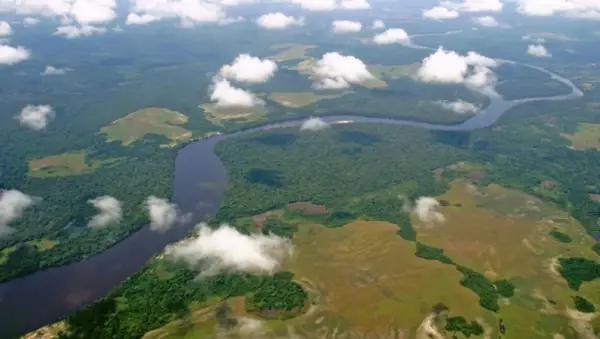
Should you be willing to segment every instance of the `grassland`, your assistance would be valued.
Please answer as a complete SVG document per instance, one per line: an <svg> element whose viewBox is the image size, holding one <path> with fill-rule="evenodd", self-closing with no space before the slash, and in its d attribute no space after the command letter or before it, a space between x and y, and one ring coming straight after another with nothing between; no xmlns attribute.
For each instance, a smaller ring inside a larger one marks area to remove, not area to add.
<svg viewBox="0 0 600 339"><path fill-rule="evenodd" d="M184 114L166 109L158 108L146 108L130 113L124 117L114 121L108 126L102 128L101 133L105 134L108 142L120 141L124 147L142 139L147 135L151 134L164 136L170 140L172 144L188 140L192 137L192 133L188 130L182 127L178 126L187 123L187 118Z"/></svg>
<svg viewBox="0 0 600 339"><path fill-rule="evenodd" d="M292 60L304 59L308 57L307 52L308 50L313 49L317 47L316 45L307 45L291 43L285 43L271 46L270 50L279 50L280 52L276 55L275 55L270 58L278 62Z"/></svg>
<svg viewBox="0 0 600 339"><path fill-rule="evenodd" d="M277 92L268 94L268 99L272 100L285 107L292 108L297 108L307 106L315 103L322 100L335 99L343 96L351 92L345 91L345 92L323 95L316 94L312 92Z"/></svg>
<svg viewBox="0 0 600 339"><path fill-rule="evenodd" d="M261 106L255 107L219 107L214 104L204 104L200 106L203 108L206 119L218 125L222 125L224 121L233 121L237 120L245 122L262 119L267 113L267 109Z"/></svg>
<svg viewBox="0 0 600 339"><path fill-rule="evenodd" d="M573 134L563 134L561 135L572 142L571 148L578 150L593 149L600 150L600 124L584 123L579 124L575 133Z"/></svg>
<svg viewBox="0 0 600 339"><path fill-rule="evenodd" d="M14 246L9 246L11 247L2 248L4 249L0 250L0 264L4 264L10 255L10 254L16 250L16 247Z"/></svg>
<svg viewBox="0 0 600 339"><path fill-rule="evenodd" d="M558 272L558 258L564 256L584 257L593 260L596 256L590 248L594 242L579 223L554 206L519 191L509 190L497 185L478 187L465 180L456 180L451 183L451 190L436 198L449 202L440 209L446 219L446 224L432 228L421 224L416 219L412 221L417 229L417 239L421 242L444 250L445 254L457 262L483 273L490 279L507 279L516 286L515 296L503 302L498 314L510 331L531 338L547 338L557 333L568 336L574 323L582 320L574 316L572 299L574 295ZM594 281L582 285L583 296L596 304L600 298L600 283ZM553 231L561 231L573 240L568 243L557 242L549 233ZM589 326L589 322L583 321L580 326Z"/></svg>
<svg viewBox="0 0 600 339"><path fill-rule="evenodd" d="M381 80L390 79L398 79L404 77L409 77L415 75L420 66L420 63L413 63L415 64L386 66L382 65L374 65L368 66L369 72L374 75L377 79Z"/></svg>
<svg viewBox="0 0 600 339"><path fill-rule="evenodd" d="M31 159L28 164L29 166L29 176L36 177L55 177L77 175L84 174L92 172L101 167L107 167L120 161L120 159L116 158L101 160L94 160L88 161L86 152L82 151L77 152L72 152L35 159Z"/></svg>

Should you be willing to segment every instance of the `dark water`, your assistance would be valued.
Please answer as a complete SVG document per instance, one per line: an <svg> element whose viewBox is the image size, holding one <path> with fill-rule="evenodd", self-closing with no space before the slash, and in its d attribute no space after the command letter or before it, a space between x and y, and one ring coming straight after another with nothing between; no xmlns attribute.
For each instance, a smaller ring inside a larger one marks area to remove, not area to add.
<svg viewBox="0 0 600 339"><path fill-rule="evenodd" d="M179 206L182 212L192 214L190 222L173 228L165 233L155 233L145 227L119 243L94 257L68 265L50 269L4 283L0 285L0 338L8 338L14 335L30 331L62 318L81 307L102 297L124 280L135 273L153 256L163 250L165 246L186 236L198 222L206 220L208 216L216 212L223 198L227 183L226 171L223 164L213 151L214 146L218 141L235 136L272 128L299 126L303 121L291 121L283 123L265 126L227 135L217 136L195 142L181 149L176 159L173 196L171 200ZM488 93L492 103L484 111L461 124L449 126L390 119L349 116L323 117L324 121L331 122L349 120L355 123L378 123L400 125L409 125L434 130L470 130L489 127L505 112L512 107L521 103L539 100L563 100L578 97L583 93L567 80L534 66L525 65L553 75L555 79L571 86L573 90L572 94L545 98L535 98L513 101L506 101L496 94Z"/></svg>

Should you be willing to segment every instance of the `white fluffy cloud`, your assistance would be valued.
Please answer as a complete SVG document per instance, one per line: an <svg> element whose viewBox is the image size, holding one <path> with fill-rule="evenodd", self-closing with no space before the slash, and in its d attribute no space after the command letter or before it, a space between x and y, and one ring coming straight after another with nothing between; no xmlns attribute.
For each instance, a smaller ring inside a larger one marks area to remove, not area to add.
<svg viewBox="0 0 600 339"><path fill-rule="evenodd" d="M470 51L466 56L462 56L453 51L447 51L440 47L437 51L424 59L417 73L417 78L425 82L440 83L454 83L459 84L463 83L471 87L484 89L492 86L497 79L494 73L490 68L498 67L498 63L494 60Z"/></svg>
<svg viewBox="0 0 600 339"><path fill-rule="evenodd" d="M0 64L8 65L12 65L28 59L30 58L30 53L28 50L21 46L14 47L0 44Z"/></svg>
<svg viewBox="0 0 600 339"><path fill-rule="evenodd" d="M442 6L450 8L455 10L467 12L498 12L502 10L503 4L501 0L465 0L461 2L447 1L441 2Z"/></svg>
<svg viewBox="0 0 600 339"><path fill-rule="evenodd" d="M452 101L441 101L435 102L441 106L445 109L453 111L459 114L473 114L477 113L480 109L479 107L473 104L460 99Z"/></svg>
<svg viewBox="0 0 600 339"><path fill-rule="evenodd" d="M358 32L362 30L362 25L361 23L356 21L340 20L336 20L332 22L332 28L333 32L338 33Z"/></svg>
<svg viewBox="0 0 600 339"><path fill-rule="evenodd" d="M408 34L403 29L395 28L391 28L377 35L373 38L373 42L380 45L393 44L410 44L410 38Z"/></svg>
<svg viewBox="0 0 600 339"><path fill-rule="evenodd" d="M216 229L211 229L205 224L200 224L194 237L174 245L168 246L165 250L165 257L177 260L182 260L192 267L200 271L200 277L212 276L225 272L243 272L255 274L271 274L277 271L281 265L282 261L292 254L292 245L290 240L274 235L253 234L249 235L243 234L230 226L225 224Z"/></svg>
<svg viewBox="0 0 600 339"><path fill-rule="evenodd" d="M94 199L87 201L91 204L98 210L98 214L94 215L88 224L88 227L95 228L99 228L104 227L110 225L118 224L122 219L122 211L121 202L115 198L111 196L105 195L107 196L101 196Z"/></svg>
<svg viewBox="0 0 600 339"><path fill-rule="evenodd" d="M550 57L552 56L543 45L529 45L527 51L528 54L533 56L540 57Z"/></svg>
<svg viewBox="0 0 600 339"><path fill-rule="evenodd" d="M40 15L54 17L59 17L65 20L74 20L83 25L108 23L116 18L116 0L19 0L17 1L7 1L0 5L0 9L7 11L12 11L19 14L36 15ZM32 19L27 20L32 24Z"/></svg>
<svg viewBox="0 0 600 339"><path fill-rule="evenodd" d="M330 125L321 119L322 118L317 117L310 117L309 119L305 120L302 124L299 130L316 131L327 129Z"/></svg>
<svg viewBox="0 0 600 339"><path fill-rule="evenodd" d="M142 25L150 23L155 21L160 20L160 18L150 14L144 14L140 15L136 13L129 13L126 19L126 25Z"/></svg>
<svg viewBox="0 0 600 339"><path fill-rule="evenodd" d="M12 28L8 22L4 21L0 21L0 36L7 36L12 34Z"/></svg>
<svg viewBox="0 0 600 339"><path fill-rule="evenodd" d="M428 224L439 224L445 222L445 218L443 214L439 210L440 204L435 198L429 197L420 197L415 201L415 206L413 210L414 215L416 215L421 222Z"/></svg>
<svg viewBox="0 0 600 339"><path fill-rule="evenodd" d="M176 205L171 203L167 200L153 196L149 196L146 201L146 206L150 222L150 228L152 231L163 232L171 228L174 224L180 220L180 214Z"/></svg>
<svg viewBox="0 0 600 339"><path fill-rule="evenodd" d="M377 30L379 29L383 29L385 28L385 24L383 20L374 20L372 26L372 28Z"/></svg>
<svg viewBox="0 0 600 339"><path fill-rule="evenodd" d="M102 34L107 30L103 27L98 27L87 25L80 26L70 25L65 25L63 26L58 26L54 34L55 35L63 36L68 39L72 39L84 36L90 36L96 34Z"/></svg>
<svg viewBox="0 0 600 339"><path fill-rule="evenodd" d="M0 192L0 237L7 235L13 231L9 226L10 223L20 218L25 210L26 209L36 203L39 198L35 198L27 195L17 190L4 190Z"/></svg>
<svg viewBox="0 0 600 339"><path fill-rule="evenodd" d="M423 17L425 18L437 20L451 19L458 18L460 13L454 10L451 10L445 7L440 6L436 6L428 10L423 11Z"/></svg>
<svg viewBox="0 0 600 339"><path fill-rule="evenodd" d="M27 17L23 19L23 25L27 27L33 26L39 23L41 21L37 18L33 17Z"/></svg>
<svg viewBox="0 0 600 339"><path fill-rule="evenodd" d="M22 124L20 125L26 126L33 130L40 130L44 129L47 125L55 116L55 112L50 105L27 105L19 114L16 118Z"/></svg>
<svg viewBox="0 0 600 339"><path fill-rule="evenodd" d="M480 17L477 17L473 19L475 23L476 23L481 26L486 27L496 27L500 25L499 23L494 17L490 16L484 16Z"/></svg>
<svg viewBox="0 0 600 339"><path fill-rule="evenodd" d="M116 0L75 0L70 10L70 13L77 22L83 25L96 24L100 24L109 22L116 18L116 11L115 13L116 4Z"/></svg>
<svg viewBox="0 0 600 339"><path fill-rule="evenodd" d="M371 7L368 1L364 0L286 0L289 2L296 4L298 4L301 8L312 11L328 11L336 9L357 10L369 9Z"/></svg>
<svg viewBox="0 0 600 339"><path fill-rule="evenodd" d="M353 84L359 84L374 79L374 77L368 70L366 65L359 59L353 56L346 56L336 52L331 52L323 55L321 59L317 61L312 70L317 82L314 87L324 89L335 89L346 88Z"/></svg>
<svg viewBox="0 0 600 339"><path fill-rule="evenodd" d="M356 10L359 9L370 9L371 7L369 3L365 0L341 0L340 5L341 8L346 9Z"/></svg>
<svg viewBox="0 0 600 339"><path fill-rule="evenodd" d="M201 0L134 0L131 12L139 14L143 17L145 14L150 15L159 19L168 18L179 18L183 25L192 26L196 23L217 23L226 20L226 15L222 7L217 3L213 3Z"/></svg>
<svg viewBox="0 0 600 339"><path fill-rule="evenodd" d="M596 0L518 0L518 9L522 14L534 16L540 16L565 15L570 17L595 20L600 20L600 1Z"/></svg>
<svg viewBox="0 0 600 339"><path fill-rule="evenodd" d="M44 75L62 75L70 71L72 69L68 68L59 68L52 66L46 66L45 70L41 73L39 74Z"/></svg>
<svg viewBox="0 0 600 339"><path fill-rule="evenodd" d="M283 29L287 28L291 26L300 26L304 24L304 18L296 18L292 16L287 16L282 13L278 12L276 13L271 13L265 14L259 17L256 21L257 24L262 27L268 29Z"/></svg>
<svg viewBox="0 0 600 339"><path fill-rule="evenodd" d="M274 61L266 59L261 59L257 57L253 57L248 54L239 54L232 64L224 65L219 72L222 77L241 82L256 83L262 83L267 81L274 75L278 68L276 63Z"/></svg>
<svg viewBox="0 0 600 339"><path fill-rule="evenodd" d="M218 107L252 107L261 105L264 103L251 92L232 86L228 80L224 79L215 79L215 82L212 87L212 92L210 98Z"/></svg>

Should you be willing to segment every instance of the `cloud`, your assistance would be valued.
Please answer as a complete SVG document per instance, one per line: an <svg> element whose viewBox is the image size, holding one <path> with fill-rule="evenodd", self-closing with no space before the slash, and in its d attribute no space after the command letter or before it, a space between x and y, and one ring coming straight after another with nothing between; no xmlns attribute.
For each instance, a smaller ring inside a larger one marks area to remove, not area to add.
<svg viewBox="0 0 600 339"><path fill-rule="evenodd" d="M384 29L385 28L385 24L384 21L380 20L374 20L372 25L372 29L376 29L376 30L380 29Z"/></svg>
<svg viewBox="0 0 600 339"><path fill-rule="evenodd" d="M316 88L327 89L335 89L346 88L353 84L359 84L374 79L374 77L368 70L366 65L359 59L353 56L346 56L336 52L331 52L323 55L321 59L317 61L312 70L314 75L317 79Z"/></svg>
<svg viewBox="0 0 600 339"><path fill-rule="evenodd" d="M152 231L163 232L171 228L177 222L181 221L180 212L175 204L168 202L168 200L159 198L154 196L149 196L146 201L146 206L150 222L150 228Z"/></svg>
<svg viewBox="0 0 600 339"><path fill-rule="evenodd" d="M218 107L251 107L263 105L263 101L256 97L253 93L239 88L233 87L229 81L225 79L215 79L215 82L212 87L212 92L210 98Z"/></svg>
<svg viewBox="0 0 600 339"><path fill-rule="evenodd" d="M544 16L563 15L575 18L595 20L600 20L600 2L596 0L518 0L518 11L524 15L535 16Z"/></svg>
<svg viewBox="0 0 600 339"><path fill-rule="evenodd" d="M53 66L46 66L45 70L39 75L62 75L70 71L72 69L68 68L57 68Z"/></svg>
<svg viewBox="0 0 600 339"><path fill-rule="evenodd" d="M437 101L436 103L441 106L445 109L453 111L459 114L473 114L477 113L480 109L480 107L468 102L459 99L454 101Z"/></svg>
<svg viewBox="0 0 600 339"><path fill-rule="evenodd" d="M329 124L322 120L321 118L317 117L310 117L309 119L305 120L302 124L300 128L300 130L317 131L329 128Z"/></svg>
<svg viewBox="0 0 600 339"><path fill-rule="evenodd" d="M39 19L32 17L27 17L23 19L23 25L27 27L33 26L39 23L40 21Z"/></svg>
<svg viewBox="0 0 600 339"><path fill-rule="evenodd" d="M525 41L532 41L539 44L540 43L544 43L545 41L545 39L544 38L534 37L530 35L524 35L526 36L522 36L522 40Z"/></svg>
<svg viewBox="0 0 600 339"><path fill-rule="evenodd" d="M7 36L12 34L12 28L8 22L4 21L0 21L0 36Z"/></svg>
<svg viewBox="0 0 600 339"><path fill-rule="evenodd" d="M116 18L116 0L20 0L18 1L6 1L0 5L0 11L10 11L18 14L31 15L39 15L51 17L59 17L63 20L71 21L75 19L80 25L101 24L109 22ZM33 22L30 18L30 23Z"/></svg>
<svg viewBox="0 0 600 339"><path fill-rule="evenodd" d="M539 45L529 45L528 48L527 53L530 55L538 57L550 57L553 55L552 54L548 52L546 48L542 45L537 44Z"/></svg>
<svg viewBox="0 0 600 339"><path fill-rule="evenodd" d="M14 47L0 44L0 64L8 65L12 65L23 61L29 59L31 54L28 50L21 46Z"/></svg>
<svg viewBox="0 0 600 339"><path fill-rule="evenodd" d="M70 14L76 21L82 25L97 24L101 24L109 22L116 18L116 11L115 13L116 4L116 0L75 0L70 10Z"/></svg>
<svg viewBox="0 0 600 339"><path fill-rule="evenodd" d="M99 228L104 227L110 225L118 224L122 219L122 211L121 202L115 198L111 196L105 195L107 196L101 196L94 199L87 201L91 204L98 210L98 214L94 215L88 224L88 227L95 228Z"/></svg>
<svg viewBox="0 0 600 339"><path fill-rule="evenodd" d="M222 6L217 3L213 3L200 0L134 0L131 12L142 14L148 14L160 19L167 18L179 18L184 25L192 26L196 23L218 23L227 18Z"/></svg>
<svg viewBox="0 0 600 339"><path fill-rule="evenodd" d="M439 224L445 222L445 218L443 214L439 212L440 203L434 198L430 197L420 197L415 201L415 206L413 210L413 214L422 222L428 224Z"/></svg>
<svg viewBox="0 0 600 339"><path fill-rule="evenodd" d="M253 57L248 54L239 54L232 64L224 65L218 73L225 78L241 82L256 83L263 83L269 80L274 75L278 68L276 63L274 61L266 59L261 59L257 57Z"/></svg>
<svg viewBox="0 0 600 339"><path fill-rule="evenodd" d="M362 25L360 22L354 21L340 20L336 20L332 22L332 28L333 32L338 33L358 32L362 30Z"/></svg>
<svg viewBox="0 0 600 339"><path fill-rule="evenodd" d="M437 20L451 19L458 18L459 16L459 12L440 6L436 6L428 10L423 11L423 17L425 18Z"/></svg>
<svg viewBox="0 0 600 339"><path fill-rule="evenodd" d="M340 7L344 9L358 10L359 9L370 9L371 7L369 3L365 0L342 0L340 4Z"/></svg>
<svg viewBox="0 0 600 339"><path fill-rule="evenodd" d="M486 27L496 27L500 25L499 23L494 17L490 16L483 16L481 17L473 18L474 22L481 26Z"/></svg>
<svg viewBox="0 0 600 339"><path fill-rule="evenodd" d="M195 235L191 239L169 246L165 250L165 256L171 259L184 261L191 267L200 271L200 277L212 276L225 272L244 272L254 274L272 274L280 268L282 261L292 255L292 244L288 239L272 235L254 234L246 235L226 224L222 225L216 229L211 229L205 224L200 224Z"/></svg>
<svg viewBox="0 0 600 339"><path fill-rule="evenodd" d="M391 28L377 35L373 38L373 42L379 45L394 44L410 44L410 38L406 32L402 29L395 28Z"/></svg>
<svg viewBox="0 0 600 339"><path fill-rule="evenodd" d="M440 47L437 51L424 59L421 66L417 72L417 78L424 82L465 84L474 88L483 89L491 87L496 82L496 77L490 68L498 67L498 63L494 60L478 54L474 52L469 52L466 56L462 56L453 51L447 51Z"/></svg>
<svg viewBox="0 0 600 339"><path fill-rule="evenodd" d="M136 13L129 13L126 19L126 25L142 25L150 23L155 21L160 20L160 18L150 14L146 14L140 15Z"/></svg>
<svg viewBox="0 0 600 339"><path fill-rule="evenodd" d="M40 130L44 129L47 125L55 117L55 113L50 105L28 105L24 108L23 108L19 115L16 117L22 125L28 127L33 130Z"/></svg>
<svg viewBox="0 0 600 339"><path fill-rule="evenodd" d="M0 237L7 235L13 232L13 229L9 227L10 223L20 218L25 210L36 203L39 199L25 194L17 190L2 190L0 193Z"/></svg>
<svg viewBox="0 0 600 339"><path fill-rule="evenodd" d="M80 26L68 25L63 26L58 26L54 34L55 35L63 36L68 39L72 39L84 36L90 36L96 34L103 34L106 30L105 28L86 25Z"/></svg>
<svg viewBox="0 0 600 339"><path fill-rule="evenodd" d="M301 8L312 11L323 11L332 10L337 8L337 4L336 0L290 0L291 3L298 4Z"/></svg>
<svg viewBox="0 0 600 339"><path fill-rule="evenodd" d="M466 12L499 12L503 9L503 4L501 0L464 0L463 2L443 1L441 4L442 6L456 10Z"/></svg>
<svg viewBox="0 0 600 339"><path fill-rule="evenodd" d="M295 18L291 16L287 16L282 13L278 12L276 13L270 13L260 16L256 21L257 24L262 27L268 29L283 29L287 28L291 26L300 26L304 24L304 18Z"/></svg>

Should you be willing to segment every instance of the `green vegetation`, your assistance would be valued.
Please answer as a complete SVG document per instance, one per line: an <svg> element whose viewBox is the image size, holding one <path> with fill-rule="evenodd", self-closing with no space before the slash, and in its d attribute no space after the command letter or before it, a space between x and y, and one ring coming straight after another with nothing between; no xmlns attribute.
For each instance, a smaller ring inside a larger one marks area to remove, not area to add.
<svg viewBox="0 0 600 339"><path fill-rule="evenodd" d="M279 219L270 218L264 223L263 230L263 234L274 234L283 237L292 238L293 234L297 231L297 226L293 224L288 223Z"/></svg>
<svg viewBox="0 0 600 339"><path fill-rule="evenodd" d="M591 149L600 150L600 124L586 123L582 123L577 126L576 132L572 134L563 133L562 136L569 140L573 149L580 150Z"/></svg>
<svg viewBox="0 0 600 339"><path fill-rule="evenodd" d="M463 266L457 266L457 270L463 274L463 278L460 282L463 286L475 292L479 297L479 302L482 307L491 311L496 312L499 310L498 297L498 293L494 285L486 278L481 274Z"/></svg>
<svg viewBox="0 0 600 339"><path fill-rule="evenodd" d="M503 280L499 280L494 282L498 294L506 298L510 298L510 297L514 296L514 292L515 288L513 284L512 284L508 281L504 279Z"/></svg>
<svg viewBox="0 0 600 339"><path fill-rule="evenodd" d="M452 260L444 254L444 250L442 249L431 247L423 244L417 241L416 246L416 251L415 256L428 260L437 260L445 264L453 264Z"/></svg>
<svg viewBox="0 0 600 339"><path fill-rule="evenodd" d="M283 317L288 317L294 314L284 312L303 308L306 302L308 295L298 283L291 281L292 274L285 272L276 273L273 279L267 279L260 284L254 292L249 293L246 302L246 309L248 312L255 313L273 318L275 316L279 316L278 311L284 311ZM276 311L274 312L265 312L263 311Z"/></svg>
<svg viewBox="0 0 600 339"><path fill-rule="evenodd" d="M143 139L147 134L163 135L174 143L180 142L188 140L192 137L192 133L188 130L178 126L187 123L188 119L184 114L166 109L158 108L147 108L130 113L121 119L114 121L108 126L102 128L101 132L105 134L108 142L115 141L121 141L123 146L127 146L137 141Z"/></svg>
<svg viewBox="0 0 600 339"><path fill-rule="evenodd" d="M33 177L39 177L43 178L48 177L55 177L66 176L90 173L101 167L108 167L116 165L121 159L117 158L101 160L88 160L86 152L73 152L36 159L29 160L29 175Z"/></svg>
<svg viewBox="0 0 600 339"><path fill-rule="evenodd" d="M553 238L562 243L568 243L572 242L572 238L567 234L556 230L554 230L550 232L549 233Z"/></svg>
<svg viewBox="0 0 600 339"><path fill-rule="evenodd" d="M219 107L214 104L203 104L201 106L204 111L206 119L217 125L223 126L223 121L244 122L259 120L265 117L267 110L263 107Z"/></svg>
<svg viewBox="0 0 600 339"><path fill-rule="evenodd" d="M595 313L596 309L594 305L595 304L593 304L583 297L579 296L574 296L573 299L574 304L576 309L581 312L586 313Z"/></svg>
<svg viewBox="0 0 600 339"><path fill-rule="evenodd" d="M570 288L577 291L584 282L588 282L600 278L600 263L595 260L590 260L583 258L559 258L560 265L559 272L567 282Z"/></svg>
<svg viewBox="0 0 600 339"><path fill-rule="evenodd" d="M475 336L479 336L484 333L483 328L478 322L472 320L469 324L463 317L450 317L446 319L446 323L445 330L449 332L461 332L464 336L468 337Z"/></svg>

